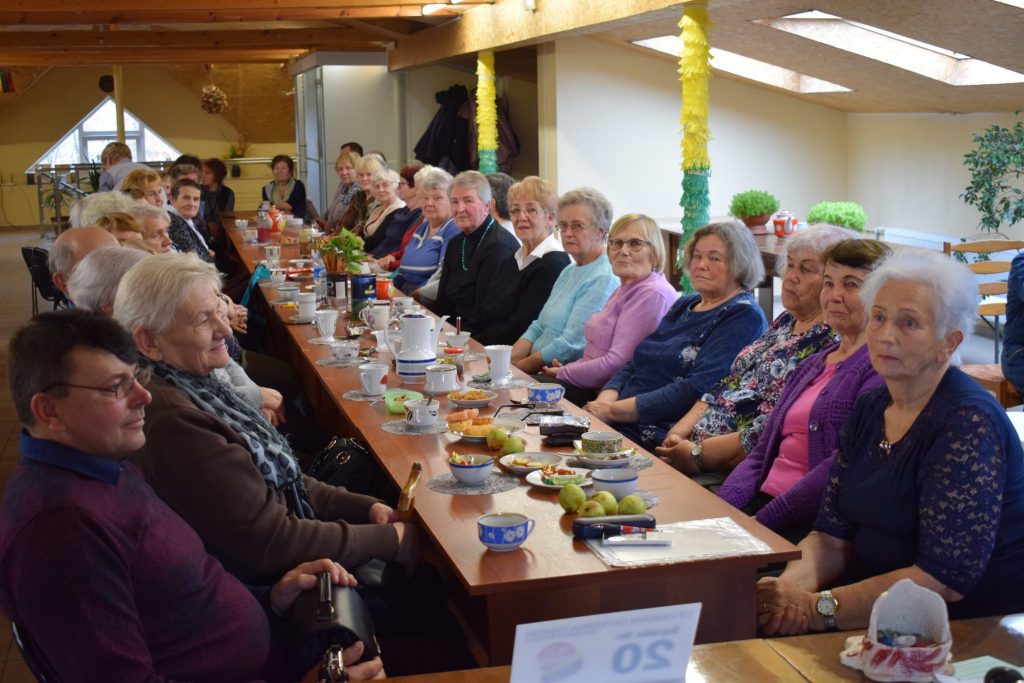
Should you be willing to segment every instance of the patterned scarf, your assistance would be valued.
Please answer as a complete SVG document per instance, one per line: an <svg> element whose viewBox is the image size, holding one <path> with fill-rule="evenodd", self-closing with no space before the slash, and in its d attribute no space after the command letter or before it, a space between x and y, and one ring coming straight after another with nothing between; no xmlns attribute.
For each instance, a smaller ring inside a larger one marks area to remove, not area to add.
<svg viewBox="0 0 1024 683"><path fill-rule="evenodd" d="M302 519L316 519L304 485L302 473L287 441L265 418L260 411L255 409L230 387L217 380L213 374L202 377L178 370L163 363L143 361L153 369L154 375L186 393L197 407L225 422L244 442L256 468L269 487L284 496L289 512Z"/></svg>

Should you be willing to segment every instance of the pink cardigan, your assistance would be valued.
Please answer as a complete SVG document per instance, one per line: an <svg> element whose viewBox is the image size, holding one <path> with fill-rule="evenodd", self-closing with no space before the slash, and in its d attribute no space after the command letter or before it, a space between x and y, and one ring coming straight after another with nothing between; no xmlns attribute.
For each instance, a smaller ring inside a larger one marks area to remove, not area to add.
<svg viewBox="0 0 1024 683"><path fill-rule="evenodd" d="M558 379L580 387L598 390L632 358L635 347L654 330L679 295L660 272L653 271L645 279L617 288L601 310L591 317L584 330L585 344L583 357L559 369L557 375Z"/></svg>

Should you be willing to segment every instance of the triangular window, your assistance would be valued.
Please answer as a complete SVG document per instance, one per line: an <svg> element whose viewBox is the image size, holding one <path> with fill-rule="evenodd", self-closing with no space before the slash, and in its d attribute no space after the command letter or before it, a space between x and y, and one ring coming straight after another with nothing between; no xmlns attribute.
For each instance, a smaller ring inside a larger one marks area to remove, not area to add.
<svg viewBox="0 0 1024 683"><path fill-rule="evenodd" d="M99 162L102 150L109 143L117 140L115 103L112 98L107 97L71 129L32 166L26 172L33 172L36 165L54 165ZM143 122L126 109L124 113L125 125L125 143L131 148L133 161L170 161L180 156L180 152Z"/></svg>

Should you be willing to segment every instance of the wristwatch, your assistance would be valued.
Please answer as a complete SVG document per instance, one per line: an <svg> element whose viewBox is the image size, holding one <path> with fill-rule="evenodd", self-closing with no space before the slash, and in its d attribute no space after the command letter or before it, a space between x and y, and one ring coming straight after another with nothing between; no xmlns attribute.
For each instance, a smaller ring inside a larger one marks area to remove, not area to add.
<svg viewBox="0 0 1024 683"><path fill-rule="evenodd" d="M692 459L699 472L706 472L702 457L702 444L698 443L693 448L690 453Z"/></svg>
<svg viewBox="0 0 1024 683"><path fill-rule="evenodd" d="M819 592L816 604L816 610L821 617L826 629L832 629L836 628L836 614L839 604L829 589Z"/></svg>

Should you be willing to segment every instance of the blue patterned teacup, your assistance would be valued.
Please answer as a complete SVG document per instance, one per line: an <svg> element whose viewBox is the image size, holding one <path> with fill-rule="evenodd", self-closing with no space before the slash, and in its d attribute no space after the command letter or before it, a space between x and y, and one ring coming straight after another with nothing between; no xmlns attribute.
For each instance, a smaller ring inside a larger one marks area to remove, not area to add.
<svg viewBox="0 0 1024 683"><path fill-rule="evenodd" d="M532 531L535 525L535 520L518 513L494 513L481 516L477 520L479 540L491 550L498 552L504 552L516 549L523 543Z"/></svg>
<svg viewBox="0 0 1024 683"><path fill-rule="evenodd" d="M558 402L564 397L564 386L554 383L535 383L527 386L528 401L533 403L542 402L553 404Z"/></svg>

